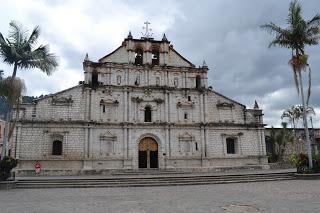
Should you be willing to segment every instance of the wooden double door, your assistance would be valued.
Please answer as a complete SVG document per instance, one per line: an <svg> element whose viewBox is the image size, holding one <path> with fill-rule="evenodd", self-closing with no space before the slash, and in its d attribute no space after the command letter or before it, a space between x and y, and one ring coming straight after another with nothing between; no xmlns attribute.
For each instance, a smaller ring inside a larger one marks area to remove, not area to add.
<svg viewBox="0 0 320 213"><path fill-rule="evenodd" d="M142 139L139 144L139 168L158 168L158 145L156 141L152 138L149 137Z"/></svg>

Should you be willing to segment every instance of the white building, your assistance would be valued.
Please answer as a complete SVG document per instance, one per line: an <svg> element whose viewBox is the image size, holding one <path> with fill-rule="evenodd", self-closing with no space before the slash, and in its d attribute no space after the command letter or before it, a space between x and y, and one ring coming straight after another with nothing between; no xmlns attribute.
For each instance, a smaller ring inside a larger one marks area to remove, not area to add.
<svg viewBox="0 0 320 213"><path fill-rule="evenodd" d="M45 170L49 172L75 174L80 171L87 170L130 169L148 168L171 169L192 168L209 169L225 167L263 167L267 165L264 135L263 115L257 104L253 110L212 90L207 83L208 68L205 63L201 68L197 68L175 50L165 36L160 41L149 38L133 39L130 33L117 49L95 62L86 57L83 63L84 73L84 81L73 87L37 100L34 104L24 104L19 114L20 118L13 136L14 152L20 163L18 168L21 173L33 170L35 161L39 160Z"/></svg>

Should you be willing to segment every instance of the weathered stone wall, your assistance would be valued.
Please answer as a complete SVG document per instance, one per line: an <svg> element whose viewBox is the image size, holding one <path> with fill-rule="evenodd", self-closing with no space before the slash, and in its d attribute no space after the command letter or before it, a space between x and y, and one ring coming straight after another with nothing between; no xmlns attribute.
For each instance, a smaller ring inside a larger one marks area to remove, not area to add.
<svg viewBox="0 0 320 213"><path fill-rule="evenodd" d="M158 144L158 156L159 168L209 168L254 165L265 165L265 147L262 120L262 112L258 109L251 110L240 104L209 89L207 83L207 67L196 68L172 49L165 41L160 44L160 66L152 66L148 65L138 66L125 62L134 60L134 49L136 44L130 38L125 45L96 63L88 61L84 61L85 82L77 86L43 98L32 104L24 105L12 139L15 145L14 153L20 160L19 170L32 170L35 160L39 160L49 170L55 170L60 174L61 170L74 174L81 170L120 169L138 169L138 158L139 142L146 137L152 137ZM61 140L63 144L63 150L62 155L52 155L53 144L54 140ZM227 154L226 141L229 136L235 140L236 154ZM146 56L144 62L148 64L151 60L151 52L146 50L155 48L150 42L143 46ZM151 107L152 122L145 122L145 113L146 107ZM92 85L92 76L94 72L98 72L99 85ZM200 85L196 89L197 75L200 80ZM174 66L161 66L166 62Z"/></svg>

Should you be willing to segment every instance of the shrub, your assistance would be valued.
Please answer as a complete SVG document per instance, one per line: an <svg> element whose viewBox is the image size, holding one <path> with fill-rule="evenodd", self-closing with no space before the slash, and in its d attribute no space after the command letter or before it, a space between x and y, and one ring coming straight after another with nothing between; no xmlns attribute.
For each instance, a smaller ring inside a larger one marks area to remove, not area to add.
<svg viewBox="0 0 320 213"><path fill-rule="evenodd" d="M7 156L3 158L4 159L0 161L0 180L5 181L3 180L7 180L10 176L11 170L17 166L18 162L18 160L13 158L14 157L7 157Z"/></svg>
<svg viewBox="0 0 320 213"><path fill-rule="evenodd" d="M320 155L315 155L312 157L313 163L313 168L311 169L309 168L308 161L308 156L302 153L298 154L292 154L289 159L290 163L297 167L297 172L300 173L315 173L320 172Z"/></svg>
<svg viewBox="0 0 320 213"><path fill-rule="evenodd" d="M314 172L320 173L320 154L316 155L313 155L313 159L312 157L313 161L313 165L314 169L313 167Z"/></svg>

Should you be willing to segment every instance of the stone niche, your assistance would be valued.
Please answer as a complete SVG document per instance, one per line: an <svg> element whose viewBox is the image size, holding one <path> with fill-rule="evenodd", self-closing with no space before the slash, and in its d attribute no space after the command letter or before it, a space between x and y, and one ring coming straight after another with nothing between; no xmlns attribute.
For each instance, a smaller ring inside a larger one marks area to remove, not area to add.
<svg viewBox="0 0 320 213"><path fill-rule="evenodd" d="M117 121L118 119L118 111L119 101L115 99L101 99L100 102L100 120L103 121L103 120L112 121L112 120Z"/></svg>
<svg viewBox="0 0 320 213"><path fill-rule="evenodd" d="M219 116L219 122L230 123L234 123L234 114L233 116L234 111L234 107L235 107L234 103L231 103L223 101L224 102L218 101L218 104L217 102L216 106L218 110Z"/></svg>
<svg viewBox="0 0 320 213"><path fill-rule="evenodd" d="M196 152L198 151L198 144L193 135L187 132L183 132L185 133L179 135L178 137L179 145L179 153L182 155L191 155Z"/></svg>
<svg viewBox="0 0 320 213"><path fill-rule="evenodd" d="M117 136L108 131L107 132L100 134L100 152L99 150L100 156L113 156L115 153L115 143L117 140Z"/></svg>

